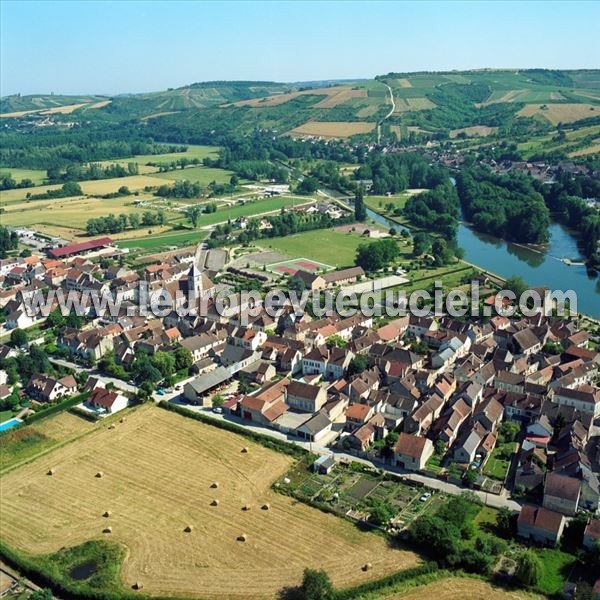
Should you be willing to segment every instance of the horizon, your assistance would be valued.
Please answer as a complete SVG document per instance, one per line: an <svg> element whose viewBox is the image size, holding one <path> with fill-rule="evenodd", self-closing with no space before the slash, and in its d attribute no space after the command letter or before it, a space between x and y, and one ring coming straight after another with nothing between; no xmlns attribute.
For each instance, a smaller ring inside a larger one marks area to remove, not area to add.
<svg viewBox="0 0 600 600"><path fill-rule="evenodd" d="M96 93L82 91L70 93L38 91L26 94L19 92L15 92L11 94L2 94L0 98L5 98L13 96L49 96L53 95L113 97L152 94L172 89L183 89L197 85L253 82L297 86L322 83L343 83L362 82L372 80L376 77L389 74L382 73L373 77L339 78L296 80L241 79L200 80L177 86L169 86L165 88L135 92L122 92L114 94L100 92ZM545 67L534 67L515 68L513 67L497 68L484 67L471 69L461 69L418 71L392 71L396 73L411 75L427 73L436 74L482 72L500 72L537 71L541 70L567 72L600 71L600 67L596 68L574 68L552 69Z"/></svg>
<svg viewBox="0 0 600 600"><path fill-rule="evenodd" d="M332 80L364 80L390 72L427 72L524 69L583 70L598 68L600 61L593 23L600 21L600 4L577 1L562 6L551 2L531 2L519 4L519 18L516 23L510 3L381 2L346 4L331 2L244 3L130 2L20 2L5 0L0 4L0 94L104 95L139 94L189 86L193 82L220 81L268 81L292 83ZM503 32L497 39L489 34L491 29ZM38 18L31 21L32 10Z"/></svg>

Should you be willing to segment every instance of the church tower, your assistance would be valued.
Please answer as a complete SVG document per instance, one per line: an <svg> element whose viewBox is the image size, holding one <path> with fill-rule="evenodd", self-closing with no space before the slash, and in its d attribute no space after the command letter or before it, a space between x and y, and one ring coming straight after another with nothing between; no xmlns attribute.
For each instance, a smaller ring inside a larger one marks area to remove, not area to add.
<svg viewBox="0 0 600 600"><path fill-rule="evenodd" d="M201 268L201 264L204 258L202 255L202 245L198 244L192 265L188 275L188 292L191 301L192 298L196 300L201 299L203 295L203 274Z"/></svg>

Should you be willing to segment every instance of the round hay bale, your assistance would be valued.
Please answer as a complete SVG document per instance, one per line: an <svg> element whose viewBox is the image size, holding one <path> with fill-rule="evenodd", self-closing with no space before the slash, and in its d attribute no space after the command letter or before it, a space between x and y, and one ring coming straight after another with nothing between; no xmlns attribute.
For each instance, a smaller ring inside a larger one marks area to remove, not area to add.
<svg viewBox="0 0 600 600"><path fill-rule="evenodd" d="M185 527L184 530L185 533L191 533L192 531L192 527L193 526L189 525Z"/></svg>
<svg viewBox="0 0 600 600"><path fill-rule="evenodd" d="M126 422L125 421L125 418L123 417L121 417L119 422L122 423Z"/></svg>
<svg viewBox="0 0 600 600"><path fill-rule="evenodd" d="M244 533L237 537L237 541L244 542L248 541L247 540L247 535Z"/></svg>
<svg viewBox="0 0 600 600"><path fill-rule="evenodd" d="M368 571L373 568L371 563L366 563L362 568L363 571Z"/></svg>
<svg viewBox="0 0 600 600"><path fill-rule="evenodd" d="M47 475L50 476L54 475L55 473L55 469L51 468L47 471Z"/></svg>
<svg viewBox="0 0 600 600"><path fill-rule="evenodd" d="M132 587L135 590L140 590L143 588L143 584L140 582L135 582Z"/></svg>
<svg viewBox="0 0 600 600"><path fill-rule="evenodd" d="M112 526L111 528L110 526L103 529L103 533L108 534L112 533Z"/></svg>
<svg viewBox="0 0 600 600"><path fill-rule="evenodd" d="M261 509L266 511L270 509L270 504L268 503L266 503L262 505Z"/></svg>
<svg viewBox="0 0 600 600"><path fill-rule="evenodd" d="M211 484L211 488L215 488L215 489L219 487L219 486L218 482L214 482Z"/></svg>
<svg viewBox="0 0 600 600"><path fill-rule="evenodd" d="M248 447L243 447L241 451L243 453L248 453L249 451Z"/></svg>
<svg viewBox="0 0 600 600"><path fill-rule="evenodd" d="M110 424L112 425L109 425L108 429L111 430L115 429L115 425L114 424Z"/></svg>
<svg viewBox="0 0 600 600"><path fill-rule="evenodd" d="M215 499L213 499L211 503L211 506L218 506L219 504L219 500Z"/></svg>
<svg viewBox="0 0 600 600"><path fill-rule="evenodd" d="M245 504L244 506L243 504L242 510L245 511L249 511L251 510L251 506L249 504Z"/></svg>
<svg viewBox="0 0 600 600"><path fill-rule="evenodd" d="M105 511L102 516L106 518L107 518L111 516L111 512L109 511Z"/></svg>
<svg viewBox="0 0 600 600"><path fill-rule="evenodd" d="M102 471L98 471L95 476L97 478L102 478L104 474L103 473Z"/></svg>

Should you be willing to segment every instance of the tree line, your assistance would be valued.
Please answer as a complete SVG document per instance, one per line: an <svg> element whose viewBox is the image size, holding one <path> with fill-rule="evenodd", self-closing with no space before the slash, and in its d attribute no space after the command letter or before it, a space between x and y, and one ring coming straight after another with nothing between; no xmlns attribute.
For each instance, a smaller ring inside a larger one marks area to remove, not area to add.
<svg viewBox="0 0 600 600"><path fill-rule="evenodd" d="M128 215L123 213L116 216L113 214L103 217L89 219L86 224L86 233L91 236L108 233L112 234L119 233L127 229L136 229L143 227L162 225L166 222L165 211L159 210L155 212L151 211L144 211L141 217L136 213L131 213Z"/></svg>

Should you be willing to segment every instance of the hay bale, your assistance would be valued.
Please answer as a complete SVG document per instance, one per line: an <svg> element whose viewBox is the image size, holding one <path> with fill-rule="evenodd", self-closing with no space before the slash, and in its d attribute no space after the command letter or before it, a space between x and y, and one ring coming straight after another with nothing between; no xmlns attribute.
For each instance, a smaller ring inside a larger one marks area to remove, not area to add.
<svg viewBox="0 0 600 600"><path fill-rule="evenodd" d="M125 418L123 417L121 417L119 422L122 423L126 422L125 421Z"/></svg>
<svg viewBox="0 0 600 600"><path fill-rule="evenodd" d="M108 534L112 533L112 526L111 528L110 526L103 529L103 533Z"/></svg>
<svg viewBox="0 0 600 600"><path fill-rule="evenodd" d="M51 468L47 471L47 475L50 476L54 475L55 473L55 469Z"/></svg>
<svg viewBox="0 0 600 600"><path fill-rule="evenodd" d="M247 504L245 504L244 506L243 504L242 510L245 511L250 511L251 509L251 505Z"/></svg>
<svg viewBox="0 0 600 600"><path fill-rule="evenodd" d="M102 478L104 474L103 473L102 471L98 471L95 476L97 478Z"/></svg>
<svg viewBox="0 0 600 600"><path fill-rule="evenodd" d="M135 590L140 590L143 588L143 584L142 583L138 581L139 582L135 582L132 587Z"/></svg>
<svg viewBox="0 0 600 600"><path fill-rule="evenodd" d="M368 571L373 568L371 563L366 563L362 568L363 571Z"/></svg>
<svg viewBox="0 0 600 600"><path fill-rule="evenodd" d="M243 453L248 453L249 451L248 447L243 447L241 451Z"/></svg>
<svg viewBox="0 0 600 600"><path fill-rule="evenodd" d="M111 513L110 511L105 511L102 516L106 518L110 517Z"/></svg>
<svg viewBox="0 0 600 600"><path fill-rule="evenodd" d="M266 511L270 509L270 504L268 503L266 503L262 505L261 509Z"/></svg>
<svg viewBox="0 0 600 600"><path fill-rule="evenodd" d="M210 487L215 489L219 487L219 486L218 482L213 482Z"/></svg>
<svg viewBox="0 0 600 600"><path fill-rule="evenodd" d="M111 430L115 429L115 425L114 424L110 424L112 425L109 425L108 429Z"/></svg>
<svg viewBox="0 0 600 600"><path fill-rule="evenodd" d="M244 533L237 537L237 541L244 542L248 541L247 540L247 535Z"/></svg>
<svg viewBox="0 0 600 600"><path fill-rule="evenodd" d="M213 499L211 503L211 506L218 506L219 504L219 500L215 499Z"/></svg>
<svg viewBox="0 0 600 600"><path fill-rule="evenodd" d="M193 526L189 525L185 527L184 530L185 533L191 533L192 531L192 527Z"/></svg>

